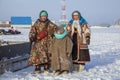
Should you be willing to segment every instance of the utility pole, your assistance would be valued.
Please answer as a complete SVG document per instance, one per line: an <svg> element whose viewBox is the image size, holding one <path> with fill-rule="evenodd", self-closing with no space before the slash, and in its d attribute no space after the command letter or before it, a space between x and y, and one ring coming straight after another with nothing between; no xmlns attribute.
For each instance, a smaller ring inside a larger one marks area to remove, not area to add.
<svg viewBox="0 0 120 80"><path fill-rule="evenodd" d="M65 26L67 24L66 13L66 0L61 0L61 18L59 22L61 22L59 23L63 25L61 26Z"/></svg>
<svg viewBox="0 0 120 80"><path fill-rule="evenodd" d="M67 0L61 0L62 5L61 10L62 8L62 15L61 19L62 21L66 21L66 6L65 1Z"/></svg>

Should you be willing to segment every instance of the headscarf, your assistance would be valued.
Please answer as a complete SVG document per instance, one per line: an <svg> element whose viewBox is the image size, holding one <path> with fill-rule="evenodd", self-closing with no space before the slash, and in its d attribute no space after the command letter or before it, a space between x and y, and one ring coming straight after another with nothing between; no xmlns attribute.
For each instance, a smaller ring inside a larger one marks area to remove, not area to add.
<svg viewBox="0 0 120 80"><path fill-rule="evenodd" d="M73 36L74 30L75 27L78 31L79 36L81 36L81 25L84 23L88 24L87 23L87 22L81 15L79 11L74 11L72 14L72 19L74 15L77 14L78 14L79 18L79 20L75 20L71 19L69 22L71 25L72 23L72 32L71 36Z"/></svg>

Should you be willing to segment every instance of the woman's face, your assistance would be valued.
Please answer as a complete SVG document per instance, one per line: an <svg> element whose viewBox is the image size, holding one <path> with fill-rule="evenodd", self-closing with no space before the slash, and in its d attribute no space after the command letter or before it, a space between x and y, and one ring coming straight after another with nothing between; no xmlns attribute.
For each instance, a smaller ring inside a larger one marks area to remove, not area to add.
<svg viewBox="0 0 120 80"><path fill-rule="evenodd" d="M79 16L77 15L73 15L73 19L75 20L79 20Z"/></svg>
<svg viewBox="0 0 120 80"><path fill-rule="evenodd" d="M45 16L41 16L40 19L42 21L46 21L47 19L47 17Z"/></svg>

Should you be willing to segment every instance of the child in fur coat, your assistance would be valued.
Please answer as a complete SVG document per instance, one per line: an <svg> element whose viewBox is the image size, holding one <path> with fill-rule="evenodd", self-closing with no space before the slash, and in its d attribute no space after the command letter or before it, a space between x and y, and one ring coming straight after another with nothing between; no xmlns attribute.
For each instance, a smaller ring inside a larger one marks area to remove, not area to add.
<svg viewBox="0 0 120 80"><path fill-rule="evenodd" d="M67 32L63 29L65 28L59 27L57 27L54 34L53 42L50 48L50 53L52 54L51 61L51 67L54 71L55 70L54 76L55 75L56 76L62 74L66 74L70 71L72 70L72 55L71 57L72 47L73 45L71 39L67 36Z"/></svg>

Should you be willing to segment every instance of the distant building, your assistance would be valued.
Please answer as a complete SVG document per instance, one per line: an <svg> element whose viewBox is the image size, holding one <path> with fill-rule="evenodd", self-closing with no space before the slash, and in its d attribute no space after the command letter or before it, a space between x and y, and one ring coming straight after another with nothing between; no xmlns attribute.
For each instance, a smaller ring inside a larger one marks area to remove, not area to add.
<svg viewBox="0 0 120 80"><path fill-rule="evenodd" d="M31 17L21 17L17 16L19 17L15 16L12 16L11 19L11 26L14 27L31 27L32 23Z"/></svg>
<svg viewBox="0 0 120 80"><path fill-rule="evenodd" d="M120 19L118 19L115 23L115 25L120 25Z"/></svg>
<svg viewBox="0 0 120 80"><path fill-rule="evenodd" d="M0 21L0 27L10 27L10 21L6 20L7 21Z"/></svg>

